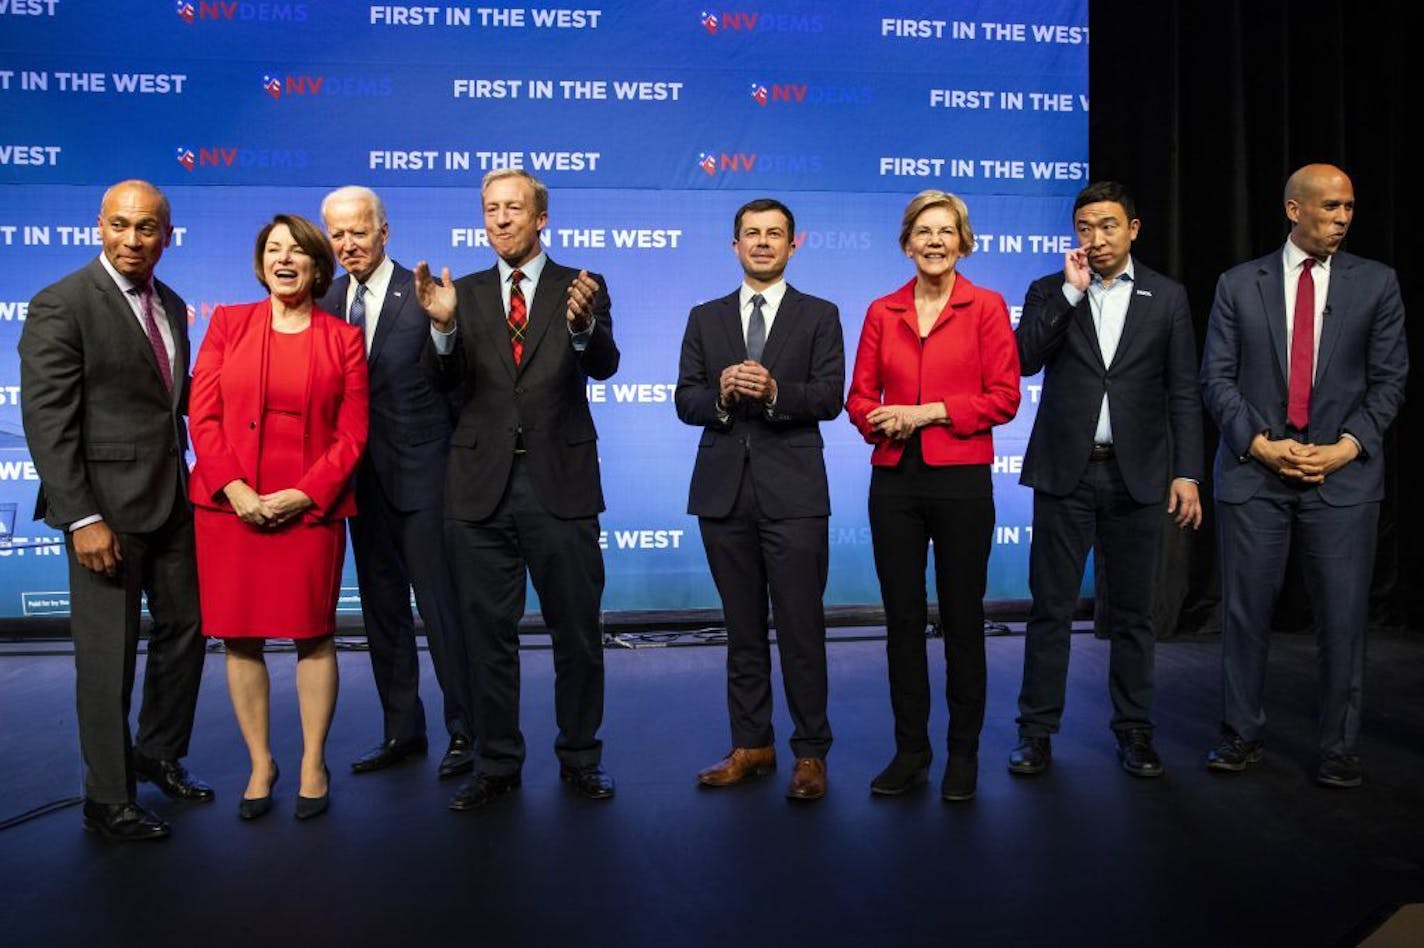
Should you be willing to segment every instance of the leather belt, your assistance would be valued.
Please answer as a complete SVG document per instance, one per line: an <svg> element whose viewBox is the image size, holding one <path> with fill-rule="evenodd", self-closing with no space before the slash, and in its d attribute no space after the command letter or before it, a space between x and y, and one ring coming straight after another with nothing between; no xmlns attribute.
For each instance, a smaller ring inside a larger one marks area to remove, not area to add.
<svg viewBox="0 0 1424 948"><path fill-rule="evenodd" d="M1095 462L1111 460L1115 457L1115 453L1114 446L1110 443L1106 444L1094 444L1090 452L1089 460Z"/></svg>

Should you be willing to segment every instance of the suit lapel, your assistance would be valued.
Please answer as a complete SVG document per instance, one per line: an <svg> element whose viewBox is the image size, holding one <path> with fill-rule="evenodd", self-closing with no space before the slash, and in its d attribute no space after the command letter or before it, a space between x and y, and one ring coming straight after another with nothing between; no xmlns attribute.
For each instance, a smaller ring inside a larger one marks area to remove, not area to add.
<svg viewBox="0 0 1424 948"><path fill-rule="evenodd" d="M94 279L95 288L109 310L109 314L119 327L118 333L146 364L157 384L163 386L160 370L146 332L120 289L101 264L96 261ZM156 301L166 314L172 327L172 315L167 313L167 307L162 301L163 294L159 292Z"/></svg>
<svg viewBox="0 0 1424 948"><path fill-rule="evenodd" d="M1124 322L1114 354L1113 363L1119 365L1126 355L1130 354L1133 343L1141 336L1144 324L1154 318L1155 310L1152 281L1144 272L1144 268L1138 265L1136 271L1137 279L1129 283L1130 295L1128 305L1124 317Z"/></svg>
<svg viewBox="0 0 1424 948"><path fill-rule="evenodd" d="M788 284L765 344L761 365L768 367L773 365L788 336L795 331L796 327L801 295Z"/></svg>
<svg viewBox="0 0 1424 948"><path fill-rule="evenodd" d="M1338 254L1332 263L1324 313L1321 320L1320 338L1316 358L1314 377L1316 384L1322 379L1337 342L1341 336L1349 308L1347 304L1350 297L1352 270L1350 261L1342 259Z"/></svg>
<svg viewBox="0 0 1424 948"><path fill-rule="evenodd" d="M411 296L413 289L413 278L410 272L396 266L388 283L384 301L377 321L368 356L368 365L374 365L386 341L392 332L407 298Z"/></svg>
<svg viewBox="0 0 1424 948"><path fill-rule="evenodd" d="M486 271L488 279L476 283L474 290L478 313L487 315L474 329L484 334L486 338L484 345L490 346L492 351L497 352L497 357L512 379L517 373L513 358L502 297L499 271L496 267Z"/></svg>
<svg viewBox="0 0 1424 948"><path fill-rule="evenodd" d="M1106 370L1106 366L1102 357L1101 347L1093 317L1091 292L1085 292L1083 299L1074 307L1072 318L1077 330L1084 336L1085 344L1097 366Z"/></svg>
<svg viewBox="0 0 1424 948"><path fill-rule="evenodd" d="M169 288L155 280L156 296L167 319L174 348L174 355L171 375L173 380L172 396L175 404L181 404L182 391L187 382L189 360L186 309L180 306L176 294ZM159 371L155 361L155 372ZM153 349L149 346L150 355Z"/></svg>
<svg viewBox="0 0 1424 948"><path fill-rule="evenodd" d="M567 288L570 281L569 271L546 259L532 300L528 306L528 324L525 335L524 351L519 367L520 372L527 367L545 335L550 331L554 323L567 324L565 319ZM513 366L512 348L506 338L506 348L510 350L510 362Z"/></svg>
<svg viewBox="0 0 1424 948"><path fill-rule="evenodd" d="M1286 321L1289 317L1285 309L1284 274L1281 253L1276 253L1268 259L1258 275L1258 289L1266 321L1268 334L1278 367L1282 383L1288 379L1288 352L1286 344Z"/></svg>
<svg viewBox="0 0 1424 948"><path fill-rule="evenodd" d="M740 289L721 299L717 319L726 337L726 343L734 361L738 363L746 359L746 346L740 318Z"/></svg>

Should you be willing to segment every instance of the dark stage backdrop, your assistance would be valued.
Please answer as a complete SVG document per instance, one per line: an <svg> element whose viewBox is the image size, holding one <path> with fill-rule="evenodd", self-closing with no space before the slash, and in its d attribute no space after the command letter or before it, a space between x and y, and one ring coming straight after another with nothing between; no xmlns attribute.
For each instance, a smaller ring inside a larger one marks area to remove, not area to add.
<svg viewBox="0 0 1424 948"><path fill-rule="evenodd" d="M1411 210L1403 135L1419 120L1412 63L1407 6L1311 0L1242 0L1206 3L1166 0L1149 4L1093 0L1089 17L1094 42L1090 70L1090 158L1094 178L1111 177L1128 183L1137 196L1143 228L1135 249L1143 259L1186 283L1201 338L1217 277L1224 269L1280 246L1287 231L1282 205L1282 185L1291 171L1309 162L1337 163L1353 177L1357 203L1347 249L1396 266L1407 311L1419 310L1419 228ZM1373 613L1377 623L1424 626L1424 570L1417 535L1423 505L1401 458L1421 436L1424 414L1419 398L1424 333L1410 329L1409 344L1412 367L1406 400L1389 441L1389 489L1382 516ZM1182 603L1180 617L1168 616L1165 629L1214 629L1215 569L1211 508L1201 534L1174 549L1165 604ZM1278 618L1284 628L1302 628L1306 617L1289 605ZM1297 581L1284 600L1299 604L1304 594Z"/></svg>
<svg viewBox="0 0 1424 948"><path fill-rule="evenodd" d="M64 560L47 529L30 521L37 483L21 434L16 346L30 296L99 252L94 221L103 185L128 176L152 179L170 194L178 234L158 273L189 300L192 337L198 343L214 306L261 296L250 270L251 242L259 226L278 210L316 217L323 192L348 182L372 185L387 199L393 256L465 273L491 264L478 212L477 182L488 168L522 164L554 190L546 242L554 258L605 273L624 362L614 380L588 387L602 439L609 610L684 610L717 604L685 497L698 433L676 421L671 402L680 337L690 306L734 289L740 277L729 243L734 208L766 193L785 199L799 216L793 284L839 303L850 357L867 303L912 276L896 241L900 211L911 194L934 185L966 196L981 247L961 268L975 282L1002 292L1016 312L1030 280L1061 265L1073 196L1087 180L1087 0L1015 2L664 2L537 0L521 4L206 1L0 0L0 515L16 532L16 546L0 550L0 618L67 613ZM870 452L843 418L825 426L833 499L830 605L878 604L865 506ZM1027 379L1021 415L998 432L995 486L999 529L990 569L990 599L1025 598L1031 496L1016 481L1039 386ZM357 610L353 574L348 570L342 611Z"/></svg>

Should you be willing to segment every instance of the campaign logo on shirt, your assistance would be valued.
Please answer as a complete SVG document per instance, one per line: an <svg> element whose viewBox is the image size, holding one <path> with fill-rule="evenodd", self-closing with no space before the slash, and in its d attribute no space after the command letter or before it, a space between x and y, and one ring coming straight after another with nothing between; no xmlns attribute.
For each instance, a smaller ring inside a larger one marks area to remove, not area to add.
<svg viewBox="0 0 1424 948"><path fill-rule="evenodd" d="M194 152L191 149L184 146L178 146L177 149L176 159L187 171L191 172L195 166L196 160Z"/></svg>

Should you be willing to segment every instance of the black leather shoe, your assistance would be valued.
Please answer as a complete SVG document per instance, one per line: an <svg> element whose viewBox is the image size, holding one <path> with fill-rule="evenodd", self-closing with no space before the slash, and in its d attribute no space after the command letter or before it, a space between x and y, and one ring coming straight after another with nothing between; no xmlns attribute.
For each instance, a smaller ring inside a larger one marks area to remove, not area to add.
<svg viewBox="0 0 1424 948"><path fill-rule="evenodd" d="M1135 777L1153 778L1162 776L1165 772L1163 763L1151 743L1151 733L1145 729L1133 729L1121 733L1118 737L1117 754L1123 769Z"/></svg>
<svg viewBox="0 0 1424 948"><path fill-rule="evenodd" d="M428 749L427 736L421 735L413 738L403 739L387 739L351 763L351 770L355 773L364 773L377 771L394 765L414 755L424 755Z"/></svg>
<svg viewBox="0 0 1424 948"><path fill-rule="evenodd" d="M956 756L950 755L941 784L941 798L949 802L961 802L973 799L977 786L977 756Z"/></svg>
<svg viewBox="0 0 1424 948"><path fill-rule="evenodd" d="M932 757L931 751L915 752L897 752L891 762L871 781L870 788L872 794L882 796L898 796L927 781L929 768Z"/></svg>
<svg viewBox="0 0 1424 948"><path fill-rule="evenodd" d="M330 790L330 774L328 769L324 767L324 770L328 785L328 791L317 797L308 797L299 794L296 799L294 815L297 820L309 820L326 812L329 806Z"/></svg>
<svg viewBox="0 0 1424 948"><path fill-rule="evenodd" d="M265 796L257 798L240 798L238 812L240 818L245 821L255 820L267 814L272 809L272 789L275 785L279 777L279 770L274 760L272 771L272 776Z"/></svg>
<svg viewBox="0 0 1424 948"><path fill-rule="evenodd" d="M170 799L189 802L210 802L216 797L212 787L192 774L176 760L153 760L135 752L133 756L133 771L139 780L153 784Z"/></svg>
<svg viewBox="0 0 1424 948"><path fill-rule="evenodd" d="M167 838L171 832L170 826L164 821L136 803L106 804L85 800L83 807L83 826L86 831L95 832L108 839L120 841L134 841Z"/></svg>
<svg viewBox="0 0 1424 948"><path fill-rule="evenodd" d="M1329 754L1321 760L1316 779L1320 785L1338 788L1352 788L1361 786L1363 782L1363 775L1359 757L1352 755Z"/></svg>
<svg viewBox="0 0 1424 948"><path fill-rule="evenodd" d="M1263 756L1263 746L1261 741L1246 741L1234 732L1224 731L1217 745L1207 753L1206 765L1209 770L1217 772L1240 772L1261 761Z"/></svg>
<svg viewBox="0 0 1424 948"><path fill-rule="evenodd" d="M496 775L478 772L467 782L461 786L449 803L449 809L457 811L462 811L480 808L500 797L513 791L521 785L521 777L519 773L507 775Z"/></svg>
<svg viewBox="0 0 1424 948"><path fill-rule="evenodd" d="M1039 774L1046 770L1051 762L1051 743L1048 737L1022 736L1018 745L1012 751L1009 759L1008 768L1011 773L1029 776Z"/></svg>
<svg viewBox="0 0 1424 948"><path fill-rule="evenodd" d="M613 779L600 765L596 764L579 768L567 767L560 767L560 780L570 784L583 797L595 800L601 800L613 797L615 793L615 785Z"/></svg>
<svg viewBox="0 0 1424 948"><path fill-rule="evenodd" d="M438 779L444 779L471 772L473 768L474 760L472 742L469 737L462 735L455 735L451 739L447 750L438 766Z"/></svg>

